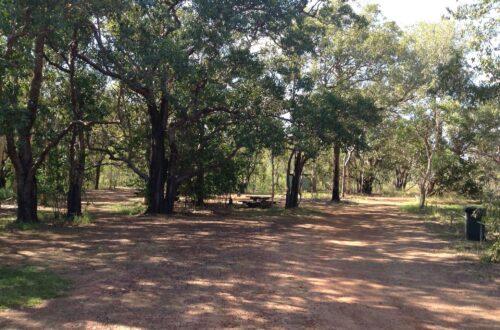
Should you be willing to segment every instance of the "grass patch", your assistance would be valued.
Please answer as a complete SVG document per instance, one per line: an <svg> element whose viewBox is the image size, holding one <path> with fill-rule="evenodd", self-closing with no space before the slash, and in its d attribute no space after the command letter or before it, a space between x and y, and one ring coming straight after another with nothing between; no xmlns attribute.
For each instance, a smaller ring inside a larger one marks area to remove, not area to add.
<svg viewBox="0 0 500 330"><path fill-rule="evenodd" d="M447 201L456 201L456 199L443 200L441 204L435 202L423 209L419 208L418 203L414 203L404 204L400 206L401 210L408 213L417 215L426 221L426 226L440 237L450 241L450 248L462 254L473 254L482 258L486 252L493 244L491 240L484 242L469 241L465 239L465 217L464 206L473 204L474 203L456 204L446 204Z"/></svg>
<svg viewBox="0 0 500 330"><path fill-rule="evenodd" d="M3 230L7 229L16 219L15 215L4 215L0 217L0 231Z"/></svg>
<svg viewBox="0 0 500 330"><path fill-rule="evenodd" d="M464 206L457 204L433 204L422 209L420 209L418 204L414 203L410 203L406 204L402 204L400 208L404 211L408 213L429 216L436 220L442 221L443 222L448 221L453 222L453 219L463 217L464 213L465 214L463 210Z"/></svg>
<svg viewBox="0 0 500 330"><path fill-rule="evenodd" d="M9 230L30 231L37 231L43 229L47 227L47 224L42 222L34 223L23 223L13 220L4 227L4 229Z"/></svg>
<svg viewBox="0 0 500 330"><path fill-rule="evenodd" d="M69 281L63 279L53 273L39 270L33 267L14 268L6 267L0 267L0 309L20 307L32 307L37 305L45 300L59 296L68 290L70 286Z"/></svg>
<svg viewBox="0 0 500 330"><path fill-rule="evenodd" d="M139 215L144 213L146 209L144 205L138 204L134 204L136 205L113 205L113 209L112 207L113 212L124 215L132 216Z"/></svg>
<svg viewBox="0 0 500 330"><path fill-rule="evenodd" d="M68 225L73 226L82 226L92 224L92 217L88 212L80 216L76 216L71 221L60 213L56 213L49 211L38 211L38 215L39 223L28 223L16 222L16 215L5 215L0 218L0 231L5 230L35 231L44 230L56 226L64 226Z"/></svg>
<svg viewBox="0 0 500 330"><path fill-rule="evenodd" d="M88 213L84 213L80 216L74 216L70 223L73 225L79 226L84 225L89 225L91 224L93 220L90 214Z"/></svg>

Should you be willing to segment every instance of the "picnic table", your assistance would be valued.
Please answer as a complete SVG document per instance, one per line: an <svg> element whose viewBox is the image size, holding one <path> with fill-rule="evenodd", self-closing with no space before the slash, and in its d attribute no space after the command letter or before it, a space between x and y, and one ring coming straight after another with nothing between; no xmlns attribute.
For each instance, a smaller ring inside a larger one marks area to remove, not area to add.
<svg viewBox="0 0 500 330"><path fill-rule="evenodd" d="M269 201L272 198L268 196L249 196L250 201L242 201L243 204L247 205L247 207L252 208L268 208L272 206L273 202Z"/></svg>
<svg viewBox="0 0 500 330"><path fill-rule="evenodd" d="M253 199L251 200L258 202L256 201L263 202L268 200L272 197L264 196L251 196L248 198Z"/></svg>

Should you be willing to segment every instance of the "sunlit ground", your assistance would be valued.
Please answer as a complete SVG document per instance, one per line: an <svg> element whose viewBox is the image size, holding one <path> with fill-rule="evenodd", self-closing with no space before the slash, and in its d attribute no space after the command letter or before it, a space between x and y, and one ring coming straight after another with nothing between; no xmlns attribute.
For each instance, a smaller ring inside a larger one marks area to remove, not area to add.
<svg viewBox="0 0 500 330"><path fill-rule="evenodd" d="M125 215L116 205L134 205L138 202L131 191L92 193L94 224L82 227L56 227L41 231L6 231L0 233L0 264L5 265L33 265L47 269L72 282L72 288L65 296L48 301L37 307L0 311L0 328L120 328L317 328L370 329L377 328L410 329L434 328L445 329L500 328L500 268L496 265L486 265L448 249L450 242L428 229L420 219L401 212L393 199L380 199L337 205L318 201L304 205L304 209L296 212L216 209L192 214L179 214L173 217Z"/></svg>

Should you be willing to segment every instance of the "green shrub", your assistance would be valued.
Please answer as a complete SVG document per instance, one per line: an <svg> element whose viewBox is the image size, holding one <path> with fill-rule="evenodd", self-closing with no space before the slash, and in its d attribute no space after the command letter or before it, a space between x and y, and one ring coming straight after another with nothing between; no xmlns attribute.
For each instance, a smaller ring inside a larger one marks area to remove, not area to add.
<svg viewBox="0 0 500 330"><path fill-rule="evenodd" d="M81 216L77 216L73 217L72 221L70 222L74 225L88 225L92 223L92 219L91 215L87 213L83 213Z"/></svg>
<svg viewBox="0 0 500 330"><path fill-rule="evenodd" d="M500 197L498 192L488 192L483 197L483 204L486 209L486 214L484 220L487 228L488 236L492 238L495 242L487 251L485 257L485 261L491 262L500 263Z"/></svg>
<svg viewBox="0 0 500 330"><path fill-rule="evenodd" d="M14 194L12 189L7 187L5 188L0 188L0 201L8 199L13 197Z"/></svg>
<svg viewBox="0 0 500 330"><path fill-rule="evenodd" d="M483 258L483 261L491 263L500 263L500 241L498 238L497 240L486 252Z"/></svg>

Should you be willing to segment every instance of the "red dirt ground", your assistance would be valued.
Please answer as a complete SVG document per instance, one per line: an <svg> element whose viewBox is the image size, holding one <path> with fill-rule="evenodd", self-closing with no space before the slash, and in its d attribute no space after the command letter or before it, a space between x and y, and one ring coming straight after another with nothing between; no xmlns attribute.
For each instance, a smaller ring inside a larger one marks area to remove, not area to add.
<svg viewBox="0 0 500 330"><path fill-rule="evenodd" d="M252 213L181 215L173 217L127 216L105 212L106 203L130 200L132 192L121 191L117 193L103 192L92 194L98 202L94 207L101 208L94 225L77 228L57 228L40 232L0 232L0 265L37 265L51 270L72 281L74 287L66 296L51 300L36 308L25 308L0 311L0 328L40 328L102 329L133 328L155 329L240 328L295 329L310 328L337 329L500 329L500 265L486 265L466 259L447 249L449 243L433 233L419 220L400 213L390 200L373 200L369 203L335 206L318 202L312 205L319 211L308 215L288 217L261 217Z"/></svg>

